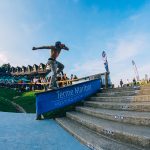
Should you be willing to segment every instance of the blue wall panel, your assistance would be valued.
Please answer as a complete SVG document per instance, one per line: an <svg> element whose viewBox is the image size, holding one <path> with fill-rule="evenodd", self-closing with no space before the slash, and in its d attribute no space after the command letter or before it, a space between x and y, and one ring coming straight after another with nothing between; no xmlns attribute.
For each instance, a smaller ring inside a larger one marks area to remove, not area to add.
<svg viewBox="0 0 150 150"><path fill-rule="evenodd" d="M93 80L82 83L76 84L71 86L65 87L55 90L44 92L43 92L36 94L36 111L37 115L39 115L56 109L61 108L65 106L69 105L82 100L91 95L95 93L101 88L101 84L99 79L95 79L97 80Z"/></svg>

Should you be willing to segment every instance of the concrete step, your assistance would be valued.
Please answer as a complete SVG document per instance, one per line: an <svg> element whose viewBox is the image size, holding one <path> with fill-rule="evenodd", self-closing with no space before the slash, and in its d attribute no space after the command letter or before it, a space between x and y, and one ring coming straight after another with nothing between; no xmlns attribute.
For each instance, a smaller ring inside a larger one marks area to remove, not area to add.
<svg viewBox="0 0 150 150"><path fill-rule="evenodd" d="M139 90L137 91L138 90L134 91L118 91L120 92L112 91L104 93L100 92L95 95L105 97L107 96L109 97L110 96L129 96L136 95L137 94Z"/></svg>
<svg viewBox="0 0 150 150"><path fill-rule="evenodd" d="M139 92L139 94L143 95L141 94L145 95L143 94L150 95L150 89L140 89Z"/></svg>
<svg viewBox="0 0 150 150"><path fill-rule="evenodd" d="M90 129L93 130L98 133L120 141L135 145L137 146L137 145L145 149L149 149L150 147L150 128L148 127L142 126L138 126L127 124L120 123L108 120L101 119L93 116L89 116L78 112L67 112L67 117L71 119L80 123Z"/></svg>
<svg viewBox="0 0 150 150"><path fill-rule="evenodd" d="M121 110L133 111L146 112L150 112L150 102L143 102L141 103L137 102L131 103L133 102L129 103L120 103L108 102L104 102L90 101L86 101L85 100L84 105L87 106L98 108L106 109Z"/></svg>
<svg viewBox="0 0 150 150"><path fill-rule="evenodd" d="M138 90L130 91L126 91L114 92L116 91L112 92L114 91L105 93L100 92L95 95L104 97L108 96L106 97L117 96L128 96L143 95L150 95L150 89L148 90Z"/></svg>
<svg viewBox="0 0 150 150"><path fill-rule="evenodd" d="M66 117L62 118L57 118L56 121L64 128L75 137L80 141L91 149L94 150L139 150L140 148L132 146L132 145L127 144L110 139L103 135L99 134L98 134L95 132L94 132L88 128L84 126L83 127L80 123L73 121L73 120Z"/></svg>
<svg viewBox="0 0 150 150"><path fill-rule="evenodd" d="M76 111L89 115L104 119L106 119L119 122L132 124L139 125L149 126L150 128L150 112L139 112L127 111L123 111L111 110L95 108L82 106L83 107L76 107Z"/></svg>
<svg viewBox="0 0 150 150"><path fill-rule="evenodd" d="M106 89L100 90L104 93L111 92L117 92L126 91L130 91L139 90L141 88L138 86L134 87L126 87L118 88Z"/></svg>
<svg viewBox="0 0 150 150"><path fill-rule="evenodd" d="M105 102L124 102L128 103L129 101L129 103L134 102L150 102L150 95L144 95L130 96L119 96L117 97L113 96L109 97L105 97L99 96L100 95L102 94L100 93L97 94L98 96L94 96L88 98L88 100L96 101Z"/></svg>
<svg viewBox="0 0 150 150"><path fill-rule="evenodd" d="M146 85L140 86L140 89L150 89L150 84L148 84Z"/></svg>

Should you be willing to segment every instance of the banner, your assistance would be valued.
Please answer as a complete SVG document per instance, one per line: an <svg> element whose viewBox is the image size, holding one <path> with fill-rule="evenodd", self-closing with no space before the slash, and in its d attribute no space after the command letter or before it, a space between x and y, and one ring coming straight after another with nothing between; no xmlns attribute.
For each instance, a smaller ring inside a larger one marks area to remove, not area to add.
<svg viewBox="0 0 150 150"><path fill-rule="evenodd" d="M106 72L109 72L109 69L107 59L106 52L104 51L102 52L102 56L104 63L104 65Z"/></svg>
<svg viewBox="0 0 150 150"><path fill-rule="evenodd" d="M135 74L137 81L141 80L139 78L139 76L138 71L136 65L134 61L132 59L132 63Z"/></svg>
<svg viewBox="0 0 150 150"><path fill-rule="evenodd" d="M101 86L100 80L99 79L95 79L95 80L88 81L83 83L76 84L71 86L65 87L55 90L45 92L37 93L36 96L36 111L37 115L39 115L56 109L61 108L65 106L69 105L84 99L100 90Z"/></svg>

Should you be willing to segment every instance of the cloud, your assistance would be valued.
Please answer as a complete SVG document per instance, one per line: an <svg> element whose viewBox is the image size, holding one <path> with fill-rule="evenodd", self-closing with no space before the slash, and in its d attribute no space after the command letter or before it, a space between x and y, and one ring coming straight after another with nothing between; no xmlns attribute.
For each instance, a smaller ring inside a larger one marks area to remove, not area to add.
<svg viewBox="0 0 150 150"><path fill-rule="evenodd" d="M101 34L101 30L100 29L96 31L97 32L92 34L92 37L90 33L90 38L88 44L88 52L84 55L91 58L93 54L94 49L94 53L98 53L97 49L99 46L101 41L106 43L102 45L104 46L103 47L106 45L106 52L108 56L108 60L110 68L111 74L111 78L113 82L116 86L119 84L120 79L124 79L125 84L128 78L131 82L135 76L134 71L132 67L131 61L134 59L137 60L135 61L143 67L138 68L141 79L145 74L149 74L150 67L150 63L146 63L150 60L149 59L148 55L150 54L149 50L150 48L150 43L149 45L150 37L149 33L150 31L149 27L150 25L150 19L147 17L150 15L150 11L147 5L150 6L148 3L144 6L139 10L133 14L124 19L121 23L118 24L118 28L114 30L112 30L113 32L114 33L109 35L113 37L103 36L107 39L104 42L104 38L98 38L97 34ZM105 71L103 66L103 62L102 62L98 60L90 59L92 60L88 61L74 65L72 70L71 71L77 74L77 73L83 76L84 75L88 75ZM104 69L101 69L101 65L102 67Z"/></svg>
<svg viewBox="0 0 150 150"><path fill-rule="evenodd" d="M123 20L119 25L118 28L114 34L114 36L110 41L107 45L108 49L113 49L113 61L116 63L122 63L123 61L127 61L135 57L140 57L138 56L142 53L148 54L148 51L147 51L150 47L149 40L150 42L150 33L149 35L150 29L149 30L150 22L150 17L149 19L150 11L149 9L150 3L146 3L142 8Z"/></svg>
<svg viewBox="0 0 150 150"><path fill-rule="evenodd" d="M0 66L5 63L8 63L8 58L6 57L7 56L1 53L0 54Z"/></svg>
<svg viewBox="0 0 150 150"><path fill-rule="evenodd" d="M0 41L1 41L0 45L0 49L2 49L6 50L4 55L3 53L3 61L1 61L6 63L6 60L13 66L31 65L35 63L39 64L40 62L44 62L43 56L48 53L42 52L44 53L37 52L37 53L32 51L33 44L37 44L39 42L39 38L41 38L41 36L39 36L39 33L45 24L44 25L44 21L40 21L36 20L36 16L32 12L31 14L30 5L28 8L28 2L14 2L11 6L11 2L7 1L5 2L0 2L0 19L1 17L0 24ZM5 60L4 58L5 55Z"/></svg>
<svg viewBox="0 0 150 150"><path fill-rule="evenodd" d="M122 23L119 24L118 29L114 32L114 36L111 39L107 44L107 49L108 49L112 50L110 54L112 56L110 60L110 65L112 69L111 76L111 78L113 82L116 86L119 85L119 82L121 78L126 84L126 82L128 78L130 82L135 76L134 71L132 67L131 61L134 60L139 64L138 66L138 70L140 78L140 79L144 78L145 74L149 74L147 75L150 76L150 60L149 62L150 50L149 52L150 46L149 42L150 40L150 33L149 35L150 30L149 28L150 24L150 20L148 16L150 15L149 4L146 4L146 5L136 12L123 20Z"/></svg>
<svg viewBox="0 0 150 150"><path fill-rule="evenodd" d="M149 38L143 33L136 34L132 33L128 33L128 36L122 37L121 37L116 41L114 46L113 49L115 49L114 56L114 62L116 63L130 59L131 59L140 53L142 49L144 49L148 46L148 42L147 38Z"/></svg>
<svg viewBox="0 0 150 150"><path fill-rule="evenodd" d="M150 37L149 33L150 19L149 20L150 11L148 5L141 8L135 12L135 8L131 11L126 10L133 13L132 15L125 17L121 14L117 17L114 13L108 14L101 9L101 13L97 11L97 5L89 8L93 8L89 13L84 11L82 12L79 7L74 6L67 9L54 9L57 8L67 8L70 2L67 0L68 3L59 4L53 0L52 10L48 8L51 3L47 3L37 2L35 7L33 7L31 2L17 2L11 3L10 1L6 1L4 6L2 1L0 4L0 42L1 40L0 49L7 50L7 54L0 52L0 63L8 61L12 65L32 65L35 63L46 62L49 56L48 51L37 51L35 52L31 51L32 46L38 46L45 45L49 42L50 43L58 39L64 40L67 43L73 47L69 47L71 51L67 54L61 54L62 62L65 64L67 73L72 73L80 76L84 76L102 72L105 71L103 63L101 59L101 54L102 50L106 50L111 73L111 78L116 84L122 77L125 81L127 77L131 79L134 75L131 62L133 58L138 64L141 64L145 70L139 69L139 72L145 72L148 67L149 63L146 64L145 62L149 55L150 43L149 45ZM80 0L72 0L72 3L79 4ZM73 18L78 18L78 22L77 20ZM39 3L40 6L36 5Z"/></svg>
<svg viewBox="0 0 150 150"><path fill-rule="evenodd" d="M90 58L93 56L93 53L99 53L97 50L100 44L103 48L105 46L106 51L108 58L109 66L111 74L110 75L112 81L115 85L115 86L119 85L120 78L121 80L122 78L125 84L128 78L131 83L135 76L131 61L134 60L139 64L138 67L139 74L141 79L144 78L145 74L149 74L147 75L150 76L150 64L149 60L150 52L149 53L150 45L149 43L150 39L150 33L149 35L150 30L149 28L150 24L150 20L148 16L150 15L150 11L146 3L146 5L139 10L135 12L131 15L126 18L119 23L117 28L111 33L110 34L101 30L97 28L97 31L92 34L89 34L88 44L88 52L84 55ZM78 74L78 73L83 75L81 76L84 76L105 71L104 69L103 62L98 61L100 60L96 60L90 59L92 60L88 61L74 65L72 71ZM99 35L103 33L104 32L103 38L99 36ZM111 36L109 37L104 35L106 34ZM150 6L149 3L148 6ZM111 30L108 31L111 32ZM100 68L102 67L103 69Z"/></svg>
<svg viewBox="0 0 150 150"><path fill-rule="evenodd" d="M140 78L141 79L143 79L145 76L146 73L150 79L150 63L147 64L139 67L138 70Z"/></svg>
<svg viewBox="0 0 150 150"><path fill-rule="evenodd" d="M103 67L103 62L100 60L89 60L83 63L78 63L74 64L73 69L72 69L68 72L75 74L76 74L81 77L95 74L105 72L104 65Z"/></svg>

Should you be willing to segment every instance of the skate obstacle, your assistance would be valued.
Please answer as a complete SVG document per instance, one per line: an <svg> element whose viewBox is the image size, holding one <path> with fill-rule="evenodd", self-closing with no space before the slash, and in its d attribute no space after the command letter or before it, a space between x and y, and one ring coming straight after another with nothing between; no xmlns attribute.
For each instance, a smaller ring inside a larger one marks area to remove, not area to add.
<svg viewBox="0 0 150 150"><path fill-rule="evenodd" d="M97 92L101 89L103 83L102 80L102 75L104 80L105 78L105 86L109 85L108 84L107 81L108 81L107 77L108 73L101 73L103 74L98 74L78 79L71 82L78 82L78 83L65 87L60 88L56 90L52 90L44 92L37 93L36 96L36 114L39 115L40 115L47 112L53 111L57 109L62 108L66 106L71 105L82 100L83 100L89 96L96 93Z"/></svg>

